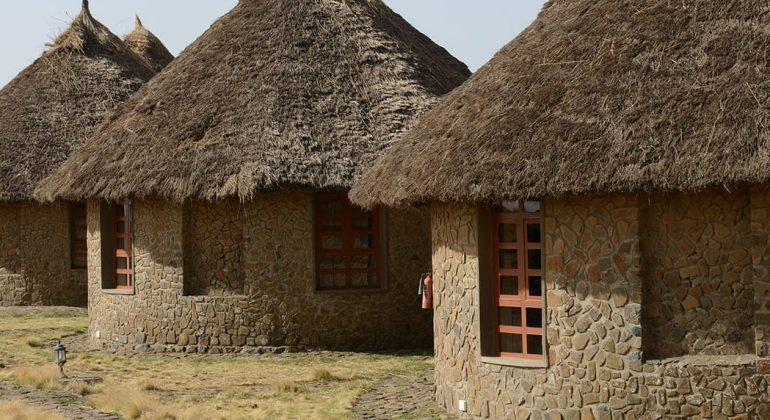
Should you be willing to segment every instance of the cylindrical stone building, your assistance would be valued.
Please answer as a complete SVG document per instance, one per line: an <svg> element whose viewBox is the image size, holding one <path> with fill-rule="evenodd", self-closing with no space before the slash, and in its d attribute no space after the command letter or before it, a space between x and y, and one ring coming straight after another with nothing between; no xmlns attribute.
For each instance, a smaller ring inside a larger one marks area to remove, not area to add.
<svg viewBox="0 0 770 420"><path fill-rule="evenodd" d="M520 419L770 418L770 130L769 8L765 1L605 1L551 0L534 23L464 84L441 101L355 185L350 196L357 205L402 208L417 204L431 204L435 305L436 397L448 410L464 417Z"/></svg>
<svg viewBox="0 0 770 420"><path fill-rule="evenodd" d="M350 204L346 194L356 176L395 142L438 98L463 82L470 75L467 67L403 20L380 0L241 0L122 108L99 132L38 190L40 198L88 200L90 336L93 342L104 346L199 352L259 351L260 347L299 346L362 349L430 347L432 342L431 314L420 310L417 289L420 275L430 269L430 227L427 209L365 211Z"/></svg>

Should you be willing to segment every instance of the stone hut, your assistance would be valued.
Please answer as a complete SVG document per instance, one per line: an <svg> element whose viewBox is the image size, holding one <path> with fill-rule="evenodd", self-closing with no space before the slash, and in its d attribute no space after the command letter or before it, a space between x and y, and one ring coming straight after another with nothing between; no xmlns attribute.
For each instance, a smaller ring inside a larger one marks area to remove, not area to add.
<svg viewBox="0 0 770 420"><path fill-rule="evenodd" d="M766 1L729 1L648 2L551 0L534 23L464 84L447 96L357 182L350 194L353 202L365 207L430 204L432 222L437 400L449 410L464 416L518 419L770 418L770 132L769 10Z"/></svg>
<svg viewBox="0 0 770 420"><path fill-rule="evenodd" d="M300 346L349 349L430 348L433 339L430 314L420 310L417 289L419 276L430 268L430 224L427 210L366 211L350 204L346 194L356 176L373 161L442 96L467 79L469 69L378 0L242 0L130 100L37 191L42 199L88 200L90 337L97 345L165 351L210 352L259 351L272 347Z"/></svg>
<svg viewBox="0 0 770 420"><path fill-rule="evenodd" d="M59 201L41 205L32 198L35 186L66 159L85 137L89 136L116 106L124 101L155 73L151 65L135 53L90 14L85 1L82 12L42 55L0 91L0 306L31 305L62 305L83 306L87 303L86 246L86 203Z"/></svg>

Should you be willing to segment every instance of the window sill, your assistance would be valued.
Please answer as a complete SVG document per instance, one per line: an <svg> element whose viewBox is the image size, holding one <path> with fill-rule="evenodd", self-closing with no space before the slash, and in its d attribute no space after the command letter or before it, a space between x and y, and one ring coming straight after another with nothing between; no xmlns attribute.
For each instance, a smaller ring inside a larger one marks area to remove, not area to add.
<svg viewBox="0 0 770 420"><path fill-rule="evenodd" d="M315 293L322 295L370 295L383 294L388 291L387 287L382 287L374 289L321 289L323 290L316 289Z"/></svg>
<svg viewBox="0 0 770 420"><path fill-rule="evenodd" d="M113 295L135 295L135 290L131 289L103 289L101 290L102 294Z"/></svg>
<svg viewBox="0 0 770 420"><path fill-rule="evenodd" d="M547 368L548 364L547 360L538 360L518 359L498 357L487 357L481 356L481 362L487 364L504 366L524 368Z"/></svg>

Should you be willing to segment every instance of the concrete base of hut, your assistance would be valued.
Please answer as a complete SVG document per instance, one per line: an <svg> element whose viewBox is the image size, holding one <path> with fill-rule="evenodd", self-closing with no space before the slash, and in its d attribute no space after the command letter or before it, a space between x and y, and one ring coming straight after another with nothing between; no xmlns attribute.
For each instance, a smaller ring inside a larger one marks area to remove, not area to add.
<svg viewBox="0 0 770 420"><path fill-rule="evenodd" d="M734 192L712 191L696 195L673 194L564 199L544 202L547 359L542 367L515 367L496 359L488 351L489 298L483 272L490 257L478 239L489 211L468 205L435 204L432 208L433 254L436 301L435 335L437 400L449 411L466 417L531 419L550 418L581 419L686 418L770 418L770 195L766 189L738 190ZM467 412L459 411L461 399L467 403Z"/></svg>
<svg viewBox="0 0 770 420"><path fill-rule="evenodd" d="M85 306L87 299L87 273L85 269L71 269L69 207L66 203L43 205L32 203L0 203L0 306Z"/></svg>
<svg viewBox="0 0 770 420"><path fill-rule="evenodd" d="M246 202L176 204L160 200L138 200L133 203L133 241L135 285L132 291L104 290L102 286L100 225L100 202L89 202L89 311L91 344L106 348L147 348L168 351L210 350L233 351L244 348L261 348L290 346L360 350L410 348L429 348L432 344L432 313L421 310L417 289L420 274L430 269L430 226L428 209L388 211L386 218L387 282L381 290L348 292L316 291L314 276L313 193L291 191L261 194ZM190 287L190 282L211 272L220 273L202 287Z"/></svg>

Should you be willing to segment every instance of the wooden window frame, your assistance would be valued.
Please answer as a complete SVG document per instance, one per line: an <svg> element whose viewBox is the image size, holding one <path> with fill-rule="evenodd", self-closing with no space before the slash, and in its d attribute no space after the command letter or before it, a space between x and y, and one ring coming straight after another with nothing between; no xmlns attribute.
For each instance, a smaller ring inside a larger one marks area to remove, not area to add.
<svg viewBox="0 0 770 420"><path fill-rule="evenodd" d="M356 207L351 203L345 193L316 193L314 198L315 252L315 287L317 291L369 291L382 289L384 283L383 276L384 258L382 254L382 226L379 210L361 212L367 214L371 221L371 226L367 229L355 229L354 224L354 214ZM344 274L346 281L344 286L330 286L322 284L322 277L326 274ZM323 257L343 257L345 262L345 268L322 268L322 261ZM352 261L353 257L374 257L375 268L352 268ZM375 284L362 286L353 284L353 274L375 274ZM353 248L354 235L371 235L372 247L365 249ZM326 236L342 236L342 248L332 250L323 248L323 241ZM323 206L330 203L338 203L341 209L339 218L331 218L324 214ZM324 230L324 222L331 219L335 219L341 223L342 230Z"/></svg>
<svg viewBox="0 0 770 420"><path fill-rule="evenodd" d="M132 247L133 243L132 232L132 208L130 200L126 200L115 204L112 214L112 221L111 225L113 229L114 241L111 253L114 259L115 290L133 290L134 286L134 277L133 256ZM118 268L118 260L125 259L126 263L124 269ZM119 284L118 278L124 275L126 279L126 284ZM118 248L118 239L124 239L124 247ZM119 223L123 223L124 228L124 232L120 232L118 228ZM122 215L117 211L122 208Z"/></svg>
<svg viewBox="0 0 770 420"><path fill-rule="evenodd" d="M69 206L70 246L70 269L77 270L87 269L88 263L87 230L87 205L84 203L76 203L72 202Z"/></svg>
<svg viewBox="0 0 770 420"><path fill-rule="evenodd" d="M518 201L518 212L503 212L493 209L492 214L492 249L494 293L494 323L495 351L499 357L511 359L520 359L544 362L547 351L544 337L546 317L544 296L545 292L543 274L544 257L543 252L544 235L542 219L542 208L537 212L525 212L525 201ZM505 352L501 351L500 334L513 334L521 336L522 353ZM520 310L521 326L500 325L500 308L511 308ZM512 250L516 252L517 268L500 268L500 250ZM501 279L507 276L517 277L517 295L501 294ZM501 242L500 225L515 225L516 242ZM528 327L527 322L527 309L540 309L541 327ZM530 243L527 236L528 225L539 224L540 242ZM528 337L539 337L542 354L528 352ZM540 277L540 296L530 295L529 277ZM540 250L539 269L530 268L529 254L530 250Z"/></svg>

